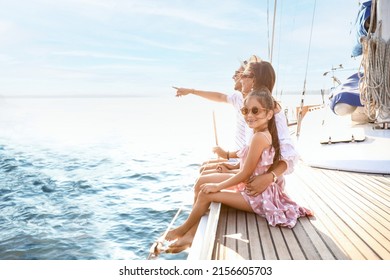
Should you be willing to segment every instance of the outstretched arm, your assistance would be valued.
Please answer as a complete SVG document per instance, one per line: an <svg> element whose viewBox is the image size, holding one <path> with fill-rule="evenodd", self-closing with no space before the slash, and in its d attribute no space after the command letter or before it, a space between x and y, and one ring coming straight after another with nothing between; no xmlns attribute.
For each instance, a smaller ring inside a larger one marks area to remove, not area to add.
<svg viewBox="0 0 390 280"><path fill-rule="evenodd" d="M206 91L198 90L187 88L181 88L173 86L173 88L177 90L176 95L177 97L184 96L190 94L196 95L209 100L217 102L228 102L226 94L217 92L210 91Z"/></svg>

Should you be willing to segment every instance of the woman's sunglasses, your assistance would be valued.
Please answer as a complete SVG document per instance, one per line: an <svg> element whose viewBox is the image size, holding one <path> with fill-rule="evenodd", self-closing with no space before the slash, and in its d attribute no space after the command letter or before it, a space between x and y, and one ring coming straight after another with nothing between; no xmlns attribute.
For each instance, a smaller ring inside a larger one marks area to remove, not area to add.
<svg viewBox="0 0 390 280"><path fill-rule="evenodd" d="M243 74L242 73L241 78L254 78L254 75L252 74Z"/></svg>
<svg viewBox="0 0 390 280"><path fill-rule="evenodd" d="M250 109L249 109L245 107L244 107L242 108L241 109L241 113L245 116L249 114L251 111L252 113L252 114L256 116L262 112L266 112L267 110L268 109L253 107Z"/></svg>

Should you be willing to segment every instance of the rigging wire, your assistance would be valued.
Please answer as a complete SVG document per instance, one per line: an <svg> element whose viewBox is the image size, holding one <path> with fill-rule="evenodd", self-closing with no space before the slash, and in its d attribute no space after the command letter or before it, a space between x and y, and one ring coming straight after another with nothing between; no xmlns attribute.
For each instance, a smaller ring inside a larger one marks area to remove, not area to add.
<svg viewBox="0 0 390 280"><path fill-rule="evenodd" d="M280 9L279 26L279 30L278 47L278 52L276 72L279 73L280 59L281 38L282 30L282 25L283 7L283 0L281 3ZM275 97L277 98L279 82L280 78L276 80L276 91L275 89L276 94ZM282 95L282 91L281 91L279 99L280 99L281 102Z"/></svg>
<svg viewBox="0 0 390 280"><path fill-rule="evenodd" d="M269 61L272 65L273 53L274 45L275 29L276 12L277 6L277 0L275 0L274 3L274 9L273 22L272 33L272 37L270 53L270 61Z"/></svg>
<svg viewBox="0 0 390 280"><path fill-rule="evenodd" d="M270 31L269 15L269 0L267 0L267 36L268 52L268 57L270 58Z"/></svg>
<svg viewBox="0 0 390 280"><path fill-rule="evenodd" d="M301 124L302 118L302 112L304 104L304 101L306 89L306 84L308 68L310 53L311 49L311 45L313 30L315 14L316 6L316 0L314 2L313 14L312 17L311 29L310 33L309 46L307 56L306 65L304 82L303 89L301 97L301 101L300 106L297 123L297 130L296 134L298 138L299 137Z"/></svg>

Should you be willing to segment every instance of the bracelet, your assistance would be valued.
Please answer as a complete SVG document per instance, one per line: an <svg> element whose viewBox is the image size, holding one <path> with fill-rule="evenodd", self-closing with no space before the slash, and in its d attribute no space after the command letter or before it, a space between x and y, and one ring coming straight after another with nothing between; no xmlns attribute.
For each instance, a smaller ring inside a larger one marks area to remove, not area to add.
<svg viewBox="0 0 390 280"><path fill-rule="evenodd" d="M227 155L226 156L227 160L231 159L229 157L229 151L227 151Z"/></svg>
<svg viewBox="0 0 390 280"><path fill-rule="evenodd" d="M276 183L278 178L274 172L272 171L269 172L273 175L273 183Z"/></svg>

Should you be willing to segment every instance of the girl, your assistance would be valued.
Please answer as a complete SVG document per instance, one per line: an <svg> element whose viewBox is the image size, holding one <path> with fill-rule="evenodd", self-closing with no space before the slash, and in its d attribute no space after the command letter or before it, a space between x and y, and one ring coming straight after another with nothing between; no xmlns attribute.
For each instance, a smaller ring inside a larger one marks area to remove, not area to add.
<svg viewBox="0 0 390 280"><path fill-rule="evenodd" d="M274 113L275 123L276 123L280 145L280 151L281 157L278 164L273 165L267 172L258 176L253 176L246 184L246 189L250 194L255 195L263 192L272 182L275 175L279 178L285 174L289 174L293 172L295 164L298 162L299 156L294 147L294 145L290 135L285 115L279 104L275 101ZM275 72L271 64L265 61L253 62L248 64L241 77L242 90L248 92L260 89L265 86L269 89L271 93L275 84L276 77Z"/></svg>
<svg viewBox="0 0 390 280"><path fill-rule="evenodd" d="M198 223L200 219L208 209L211 202L219 202L237 209L249 212L253 212L267 219L268 223L273 226L279 225L286 226L290 228L294 227L299 217L307 215L313 215L311 211L299 206L288 197L284 192L284 178L277 178L275 174L271 172L274 178L272 183L260 194L253 195L246 191L245 182L251 177L265 173L269 169L278 164L280 157L280 148L274 114L275 103L268 89L264 87L250 93L244 101L244 106L241 111L247 124L254 132L250 144L239 151L237 154L241 161L239 173L233 174L215 174L216 177L223 175L226 179L222 181L218 179L211 180L212 182L202 184L192 211L186 221L180 226L168 232L165 239L169 241L177 239L179 240L169 246L174 247L181 243L180 239ZM235 191L228 191L225 189L235 187Z"/></svg>

